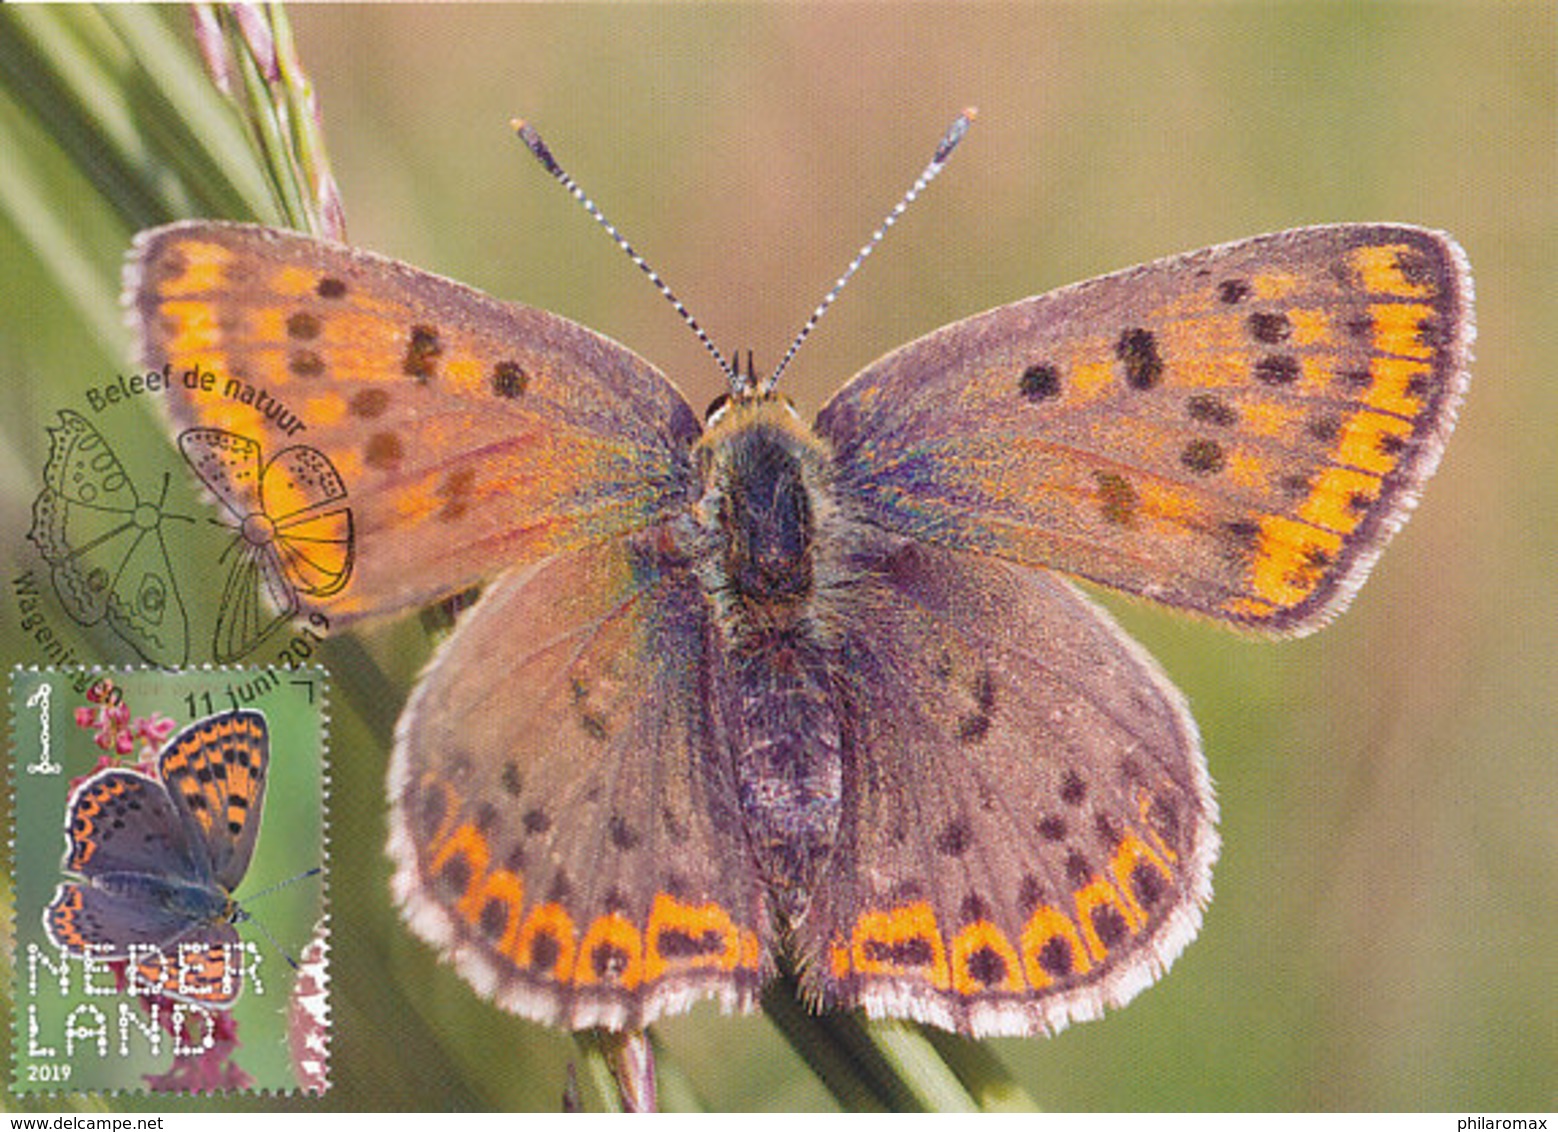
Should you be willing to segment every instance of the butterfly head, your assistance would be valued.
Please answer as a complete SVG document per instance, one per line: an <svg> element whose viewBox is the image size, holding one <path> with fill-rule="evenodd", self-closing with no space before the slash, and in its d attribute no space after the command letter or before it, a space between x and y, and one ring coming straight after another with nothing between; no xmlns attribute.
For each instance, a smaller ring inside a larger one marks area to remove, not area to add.
<svg viewBox="0 0 1558 1132"><path fill-rule="evenodd" d="M712 399L705 412L705 427L710 430L730 416L732 409L756 406L780 406L796 422L801 423L801 418L792 400L787 396L771 392L760 392L752 384L745 384L737 392L724 392ZM736 417L741 417L743 413L737 412Z"/></svg>

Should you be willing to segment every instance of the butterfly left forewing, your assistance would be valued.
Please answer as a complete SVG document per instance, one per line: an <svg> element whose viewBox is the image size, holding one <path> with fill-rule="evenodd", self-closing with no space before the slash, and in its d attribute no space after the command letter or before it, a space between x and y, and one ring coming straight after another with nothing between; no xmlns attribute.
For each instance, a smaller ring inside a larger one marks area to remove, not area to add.
<svg viewBox="0 0 1558 1132"><path fill-rule="evenodd" d="M868 521L912 537L1041 565L1256 630L1298 633L1315 627L1344 605L1438 463L1464 388L1473 325L1471 279L1463 252L1447 235L1402 225L1340 225L1279 233L1169 259L1012 304L939 330L875 363L846 386L820 414L817 428L837 448L843 485Z"/></svg>
<svg viewBox="0 0 1558 1132"><path fill-rule="evenodd" d="M65 832L67 851L62 866L65 871L89 878L114 873L161 875L188 869L197 852L166 789L148 776L129 769L110 768L98 772L77 785L67 807Z"/></svg>
<svg viewBox="0 0 1558 1132"><path fill-rule="evenodd" d="M126 268L126 303L145 364L169 375L166 403L176 429L218 429L250 438L270 453L304 443L340 477L358 556L349 582L338 592L302 590L311 607L325 605L338 619L405 609L458 592L502 569L649 525L684 502L689 472L687 450L699 424L684 400L656 370L610 340L546 312L498 302L458 283L364 252L289 232L197 220L141 233ZM320 574L342 576L338 561Z"/></svg>
<svg viewBox="0 0 1558 1132"><path fill-rule="evenodd" d="M240 522L251 514L263 513L260 490L262 452L259 442L253 438L217 428L187 428L178 436L178 446L186 462L226 511L230 519Z"/></svg>
<svg viewBox="0 0 1558 1132"><path fill-rule="evenodd" d="M999 561L908 543L880 560L838 664L851 774L836 853L795 933L808 995L829 1006L860 1006L873 1016L913 1018L976 1036L1049 1033L1123 1003L1159 976L1198 929L1217 846L1215 805L1193 722L1179 694L1138 647L1062 579Z"/></svg>

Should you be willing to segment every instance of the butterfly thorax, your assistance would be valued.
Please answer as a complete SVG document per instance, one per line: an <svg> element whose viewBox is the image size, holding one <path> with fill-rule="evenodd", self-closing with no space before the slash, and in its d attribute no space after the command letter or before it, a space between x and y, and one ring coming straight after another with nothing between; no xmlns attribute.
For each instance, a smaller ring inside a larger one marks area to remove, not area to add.
<svg viewBox="0 0 1558 1132"><path fill-rule="evenodd" d="M732 401L716 414L694 452L701 483L693 514L696 547L691 556L722 631L730 643L792 631L820 639L826 635L828 604L838 583L837 530L841 515L834 501L832 457L825 444L784 401L769 397Z"/></svg>
<svg viewBox="0 0 1558 1132"><path fill-rule="evenodd" d="M833 610L844 579L835 548L845 544L834 528L843 520L833 498L831 452L785 403L772 397L734 400L715 417L695 453L702 480L700 497L694 508L697 549L692 557L716 627L729 694L722 703L738 795L751 850L780 912L794 924L804 912L813 883L836 842L842 799L842 734L831 677Z"/></svg>

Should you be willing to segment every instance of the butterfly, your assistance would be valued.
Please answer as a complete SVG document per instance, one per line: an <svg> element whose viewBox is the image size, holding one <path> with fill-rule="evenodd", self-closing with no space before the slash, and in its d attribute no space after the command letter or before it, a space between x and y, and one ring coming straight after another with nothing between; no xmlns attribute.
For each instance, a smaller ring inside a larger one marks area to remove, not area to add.
<svg viewBox="0 0 1558 1132"><path fill-rule="evenodd" d="M75 878L60 884L42 917L50 941L68 954L103 960L128 959L136 967L132 988L217 1009L231 1005L242 991L246 951L233 925L246 917L232 895L249 869L260 830L269 757L269 734L265 716L257 710L237 710L196 720L172 736L159 754L157 778L128 768L107 768L84 779L72 792L67 805L63 870Z"/></svg>
<svg viewBox="0 0 1558 1132"><path fill-rule="evenodd" d="M290 404L350 490L358 549L351 581L327 606L336 624L408 610L482 583L486 588L421 675L398 722L389 775L393 892L408 922L485 997L524 1017L567 1028L638 1028L704 999L747 1011L784 959L813 1005L916 1020L975 1036L1052 1032L1127 1001L1164 971L1198 930L1218 846L1216 805L1192 715L1157 665L1068 576L1267 635L1309 632L1345 605L1439 460L1467 380L1473 297L1466 257L1446 234L1395 224L1343 224L1281 232L1175 257L1000 307L938 330L880 359L845 384L810 424L750 368L702 421L667 378L631 351L583 327L364 251L269 228L195 220L141 233L128 260L126 298L143 363L229 372ZM265 435L265 420L228 400L185 391L170 406L174 424Z"/></svg>
<svg viewBox="0 0 1558 1132"><path fill-rule="evenodd" d="M307 445L290 445L265 462L257 440L220 429L192 428L178 436L178 445L188 464L224 509L236 534L226 553L232 554L217 617L212 657L223 664L248 654L299 611L299 594L322 599L339 591L350 578L354 550L350 509L344 505L347 490L325 454Z"/></svg>
<svg viewBox="0 0 1558 1132"><path fill-rule="evenodd" d="M191 520L163 511L167 484L156 503L143 499L110 445L86 419L74 411L60 410L60 426L49 429L50 451L44 475L45 485L33 504L33 521L28 536L51 567L52 583L67 614L81 625L92 626L104 621L146 661L164 665L184 664L188 657L188 622L161 527L167 519Z"/></svg>

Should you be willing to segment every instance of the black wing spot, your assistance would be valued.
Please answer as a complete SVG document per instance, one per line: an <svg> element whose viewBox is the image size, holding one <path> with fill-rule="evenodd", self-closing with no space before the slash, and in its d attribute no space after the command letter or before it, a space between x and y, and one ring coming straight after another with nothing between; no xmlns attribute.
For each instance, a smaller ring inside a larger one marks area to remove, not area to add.
<svg viewBox="0 0 1558 1132"><path fill-rule="evenodd" d="M505 399L516 399L525 393L530 378L523 367L512 361L504 361L498 363L493 370L491 385L494 394Z"/></svg>
<svg viewBox="0 0 1558 1132"><path fill-rule="evenodd" d="M1186 402L1187 412L1191 420L1223 427L1230 427L1238 423L1240 417L1237 409L1221 398L1212 394L1202 393L1191 396Z"/></svg>
<svg viewBox="0 0 1558 1132"><path fill-rule="evenodd" d="M1058 397L1061 392L1061 378L1059 369L1050 363L1035 363L1024 370L1019 381L1019 391L1024 398L1032 402L1040 402Z"/></svg>
<svg viewBox="0 0 1558 1132"><path fill-rule="evenodd" d="M423 384L431 379L434 374L437 358L444 352L436 328L418 323L411 328L410 338L402 363L402 372Z"/></svg>
<svg viewBox="0 0 1558 1132"><path fill-rule="evenodd" d="M1137 327L1124 330L1116 344L1116 357L1123 365L1127 383L1131 388L1143 391L1154 387L1160 382L1164 369L1164 363L1159 353L1155 337L1149 330Z"/></svg>
<svg viewBox="0 0 1558 1132"><path fill-rule="evenodd" d="M1256 379L1267 385L1280 386L1290 385L1298 381L1302 373L1298 360L1290 355L1267 355L1256 362L1254 370Z"/></svg>
<svg viewBox="0 0 1558 1132"><path fill-rule="evenodd" d="M1282 313L1254 312L1248 316L1247 324L1252 337L1259 342L1267 344L1276 344L1286 340L1291 336L1293 328L1288 316Z"/></svg>
<svg viewBox="0 0 1558 1132"><path fill-rule="evenodd" d="M1219 301L1231 305L1240 303L1253 292L1250 283L1243 279L1234 278L1225 280L1220 283L1217 290Z"/></svg>
<svg viewBox="0 0 1558 1132"><path fill-rule="evenodd" d="M1189 470L1200 475L1210 475L1221 471L1225 464L1225 454L1222 446L1217 441L1205 438L1197 438L1188 442L1181 453L1181 463Z"/></svg>

